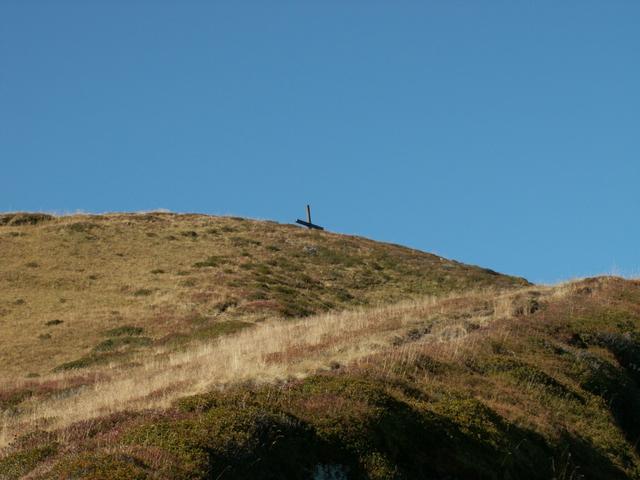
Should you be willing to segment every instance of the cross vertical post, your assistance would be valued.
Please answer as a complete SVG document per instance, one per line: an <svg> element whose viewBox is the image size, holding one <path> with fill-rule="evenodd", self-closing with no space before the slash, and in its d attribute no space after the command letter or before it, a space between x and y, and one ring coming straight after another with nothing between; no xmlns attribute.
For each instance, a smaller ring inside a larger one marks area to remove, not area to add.
<svg viewBox="0 0 640 480"><path fill-rule="evenodd" d="M318 225L313 224L311 218L311 210L310 205L307 204L306 206L307 220L308 221L306 221L299 219L296 220L296 223L306 227L310 229L323 230L324 230L324 228Z"/></svg>

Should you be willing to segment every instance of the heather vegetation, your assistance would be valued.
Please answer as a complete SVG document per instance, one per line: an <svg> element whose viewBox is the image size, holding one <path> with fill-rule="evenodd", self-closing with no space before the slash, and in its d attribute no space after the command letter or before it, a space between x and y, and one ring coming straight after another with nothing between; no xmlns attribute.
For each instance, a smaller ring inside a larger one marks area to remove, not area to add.
<svg viewBox="0 0 640 480"><path fill-rule="evenodd" d="M0 478L181 479L416 479L639 479L640 399L640 282L605 276L556 286L532 286L525 281L396 246L265 222L226 218L149 214L0 220L3 255L0 328L2 345L0 401ZM36 337L44 332L52 336L46 341ZM40 266L26 268L25 259Z"/></svg>

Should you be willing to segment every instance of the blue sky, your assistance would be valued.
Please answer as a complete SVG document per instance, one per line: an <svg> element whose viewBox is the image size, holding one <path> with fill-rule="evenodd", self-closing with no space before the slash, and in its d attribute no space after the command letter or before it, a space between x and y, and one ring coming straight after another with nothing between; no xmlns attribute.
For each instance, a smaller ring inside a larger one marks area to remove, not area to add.
<svg viewBox="0 0 640 480"><path fill-rule="evenodd" d="M398 243L543 282L607 272L639 274L640 75L640 2L634 1L301 1L246 2L146 1L0 1L0 210L87 211L133 211L165 208L173 211L239 215L288 222L304 215L304 204L312 203L314 220L332 230Z"/></svg>

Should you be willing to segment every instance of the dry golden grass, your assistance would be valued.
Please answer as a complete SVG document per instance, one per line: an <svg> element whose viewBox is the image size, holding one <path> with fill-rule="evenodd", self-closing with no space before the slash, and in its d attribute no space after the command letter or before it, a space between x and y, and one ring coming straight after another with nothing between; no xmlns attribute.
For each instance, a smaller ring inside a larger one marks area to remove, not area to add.
<svg viewBox="0 0 640 480"><path fill-rule="evenodd" d="M316 434L344 430L338 448L352 430L377 422L378 400L393 422L407 423L436 439L458 438L462 458L483 444L485 460L515 455L527 466L527 455L508 443L528 439L540 448L533 458L572 473L578 470L567 458L550 451L570 440L582 463L600 471L598 478L613 478L611 472L640 472L635 443L640 427L633 414L640 400L634 383L640 313L640 283L612 278L590 279L553 286L532 286L519 279L396 246L380 244L363 239L239 219L153 213L47 218L0 216L0 478L84 475L88 464L98 469L103 454L114 454L110 467L117 464L130 473L141 467L170 479L182 460L173 457L173 432L153 428L190 417L194 429L218 418L184 406L226 401L222 416L235 416L239 433L246 433L238 397L268 415L278 411L312 425ZM158 446L135 434L145 425L157 433ZM366 466L383 479L386 467ZM370 452L361 451L359 460L368 465ZM393 442L397 431L392 427L387 440ZM365 435L378 438L375 428Z"/></svg>
<svg viewBox="0 0 640 480"><path fill-rule="evenodd" d="M6 445L16 434L35 429L58 429L79 421L95 418L121 411L168 407L177 398L248 381L259 383L272 382L301 377L340 365L350 364L380 352L388 356L389 365L396 364L399 358L415 354L416 345L431 344L450 360L460 354L468 330L481 328L506 315L512 315L519 298L531 288L512 292L486 290L442 297L429 297L382 306L320 315L289 321L267 320L237 334L224 336L214 341L198 344L184 351L156 348L132 359L137 366L126 368L109 365L89 370L98 380L92 384L68 391L65 395L44 397L35 396L20 405L20 413L5 413L2 419L0 445ZM77 373L70 371L28 381L38 391L37 385L55 383L63 386L77 378ZM12 386L19 390L26 381L15 381Z"/></svg>
<svg viewBox="0 0 640 480"><path fill-rule="evenodd" d="M481 286L514 287L525 283L520 279L498 275L422 252L363 239L266 222L222 217L156 213L148 214L77 215L40 220L35 224L0 214L0 382L48 373L54 367L90 354L103 339L105 331L127 325L140 326L156 346L180 336L192 338L207 334L205 328L235 318L251 322L282 316L294 317L362 305L382 303ZM55 319L63 323L46 325Z"/></svg>
<svg viewBox="0 0 640 480"><path fill-rule="evenodd" d="M619 375L620 383L611 383L609 388L631 388L615 394L635 395L612 351L598 344L597 338L629 340L625 332L636 327L640 312L640 283L603 278L552 286L528 287L515 290L483 289L322 314L294 320L267 319L235 334L195 343L181 349L156 346L130 356L131 366L119 362L44 376L33 380L14 380L11 388L35 392L3 413L1 443L5 447L15 436L39 429L51 432L39 441L57 444L58 451L32 472L46 476L54 464L72 465L86 439L93 463L100 460L96 452L124 453L146 460L157 452L147 438L133 436L141 422L154 432L168 422L180 423L183 414L194 420L191 429L210 414L197 410L210 401L225 402L224 415L234 415L242 410L245 401L270 413L273 407L297 412L297 416L321 429L331 416L327 409L372 413L380 387L404 406L391 402L383 407L405 412L395 419L402 423L409 407L424 414L434 432L444 424L463 433L456 446L467 450L469 440L506 445L502 455L516 454L519 446L508 443L530 441L542 448L536 455L537 461L549 462L575 472L579 465L589 465L600 472L594 478L636 478L633 473L626 477L621 472L640 471L632 440L636 432L633 419L620 417L620 409L639 404L629 396L622 406L592 384L590 375L598 374L604 361L620 367L607 382ZM5 464L10 466L25 444L23 440L6 449ZM576 466L561 455L567 441L581 458ZM578 332L591 337L589 348L573 345L573 337ZM346 416L345 432L358 425L358 416ZM153 470L164 469L165 456L146 465ZM182 400L175 408L167 408L178 399L196 394L204 396ZM161 441L173 442L173 435L167 430ZM115 451L109 448L111 435L118 439ZM99 438L90 437L92 429L103 432ZM27 471L28 463L21 463L18 471ZM122 411L139 412L108 416ZM136 449L127 444L133 437Z"/></svg>

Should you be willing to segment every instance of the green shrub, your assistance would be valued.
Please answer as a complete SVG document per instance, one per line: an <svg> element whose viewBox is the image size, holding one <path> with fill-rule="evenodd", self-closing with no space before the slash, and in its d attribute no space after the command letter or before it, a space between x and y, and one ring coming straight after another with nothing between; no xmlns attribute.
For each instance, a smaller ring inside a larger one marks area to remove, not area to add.
<svg viewBox="0 0 640 480"><path fill-rule="evenodd" d="M229 239L231 243L234 247L242 247L257 246L261 245L261 242L257 240L250 238L235 236Z"/></svg>
<svg viewBox="0 0 640 480"><path fill-rule="evenodd" d="M114 480L144 480L151 477L145 464L138 459L132 456L121 454L87 453L82 453L79 455L67 456L55 466L51 474L51 478L66 479Z"/></svg>
<svg viewBox="0 0 640 480"><path fill-rule="evenodd" d="M612 333L602 333L597 336L597 340L598 344L605 347L614 355L616 359L626 370L629 375L640 385L640 334L633 331L628 331L622 334ZM625 329L631 329L624 324L621 326Z"/></svg>
<svg viewBox="0 0 640 480"><path fill-rule="evenodd" d="M91 222L87 222L83 221L84 222L79 222L73 223L65 227L67 230L78 233L86 233L90 232L94 229L99 227L99 225L95 223Z"/></svg>
<svg viewBox="0 0 640 480"><path fill-rule="evenodd" d="M218 322L205 327L196 329L192 334L193 337L200 339L211 339L220 336L235 333L249 327L253 326L252 323L235 320L227 320L222 322Z"/></svg>
<svg viewBox="0 0 640 480"><path fill-rule="evenodd" d="M56 217L48 214L34 213L12 213L10 214L4 214L0 215L0 225L12 225L16 226L25 225L34 225L48 221L52 220Z"/></svg>
<svg viewBox="0 0 640 480"><path fill-rule="evenodd" d="M135 347L148 346L152 344L152 340L148 337L132 336L119 336L121 337L110 338L96 345L93 350L98 353L103 352L108 352L130 347Z"/></svg>
<svg viewBox="0 0 640 480"><path fill-rule="evenodd" d="M333 292L337 300L343 302L347 302L354 299L354 296L347 290L343 288L334 288Z"/></svg>
<svg viewBox="0 0 640 480"><path fill-rule="evenodd" d="M60 364L53 369L53 372L58 372L86 368L93 365L107 363L111 358L104 355L98 355L94 353L86 355L78 359Z"/></svg>
<svg viewBox="0 0 640 480"><path fill-rule="evenodd" d="M57 443L48 443L46 445L19 451L12 453L5 457L0 459L0 479L4 479L11 480L20 478L28 473L32 470L42 461L55 454L58 448Z"/></svg>
<svg viewBox="0 0 640 480"><path fill-rule="evenodd" d="M153 290L144 288L142 288L133 292L133 295L136 296L148 296L152 294L153 292Z"/></svg>
<svg viewBox="0 0 640 480"><path fill-rule="evenodd" d="M640 387L628 374L624 368L617 367L610 362L588 352L580 352L577 356L578 361L575 365L574 372L582 388L587 391L603 398L618 424L630 440L635 442L640 436L640 419L637 414L640 409Z"/></svg>
<svg viewBox="0 0 640 480"><path fill-rule="evenodd" d="M555 396L572 399L581 402L585 402L582 397L554 378L549 375L539 368L533 365L520 361L512 359L496 357L485 363L481 368L487 373L499 373L504 374L512 378L521 385L532 387L538 387Z"/></svg>
<svg viewBox="0 0 640 480"><path fill-rule="evenodd" d="M149 447L164 450L174 461L173 465L164 465L171 474L171 478L191 478L195 479L214 478L241 479L249 478L259 480L283 478L292 479L309 478L308 474L318 460L314 446L315 440L311 429L295 418L284 413L276 413L251 406L241 408L234 405L212 408L194 417L182 420L152 423L138 427L127 434L124 441L140 448Z"/></svg>

